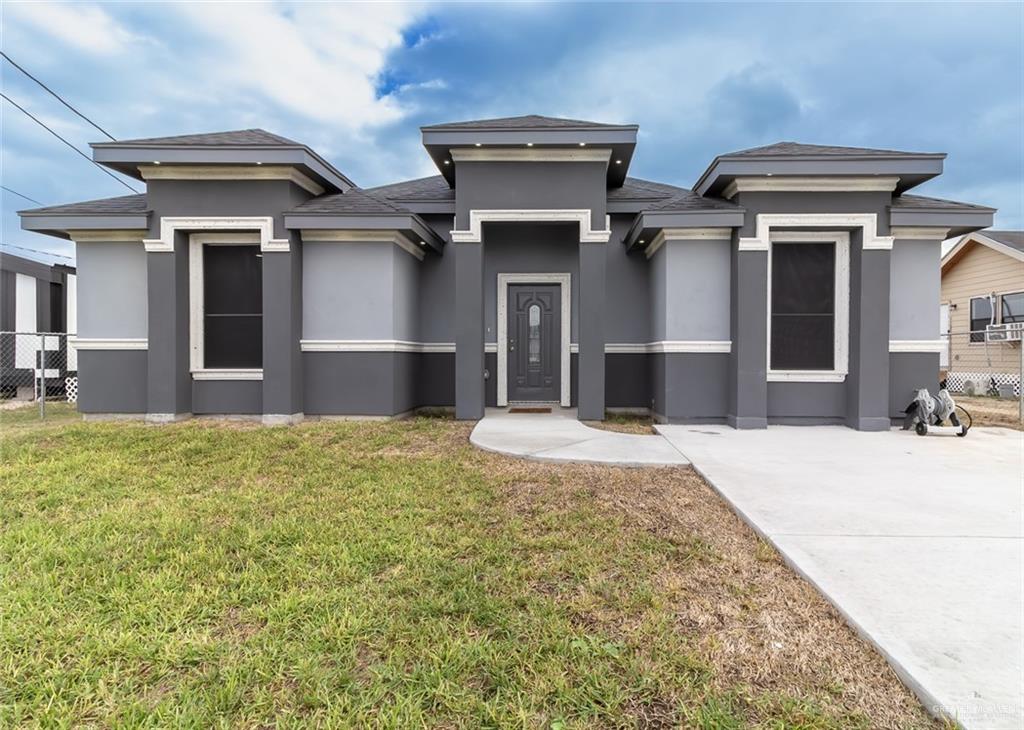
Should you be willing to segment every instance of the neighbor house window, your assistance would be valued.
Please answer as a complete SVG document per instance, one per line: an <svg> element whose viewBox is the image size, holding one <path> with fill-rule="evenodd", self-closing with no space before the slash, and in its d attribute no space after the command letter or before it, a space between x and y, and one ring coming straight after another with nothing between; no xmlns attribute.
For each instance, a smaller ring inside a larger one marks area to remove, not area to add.
<svg viewBox="0 0 1024 730"><path fill-rule="evenodd" d="M1015 292L1001 295L1001 305L1000 322L1004 324L1024 322L1024 292Z"/></svg>
<svg viewBox="0 0 1024 730"><path fill-rule="evenodd" d="M846 373L846 344L848 324L848 236L844 234L780 233L770 246L769 345L769 379L842 380Z"/></svg>
<svg viewBox="0 0 1024 730"><path fill-rule="evenodd" d="M987 296L983 297L975 297L970 300L970 330L969 341L979 343L985 341L985 331L988 325L993 323L992 315L993 317L992 303L990 297Z"/></svg>
<svg viewBox="0 0 1024 730"><path fill-rule="evenodd" d="M190 282L190 312L191 369L197 379L248 379L261 377L263 361L262 253L257 237L243 233L205 233L192 235L189 252Z"/></svg>

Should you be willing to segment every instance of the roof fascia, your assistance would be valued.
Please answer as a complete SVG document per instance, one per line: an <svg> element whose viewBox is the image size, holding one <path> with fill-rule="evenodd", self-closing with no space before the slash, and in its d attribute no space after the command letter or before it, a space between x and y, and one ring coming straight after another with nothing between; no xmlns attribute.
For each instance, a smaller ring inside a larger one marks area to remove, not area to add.
<svg viewBox="0 0 1024 730"><path fill-rule="evenodd" d="M628 250L637 245L645 231L668 228L737 228L743 226L746 211L742 208L735 211L723 211L719 210L675 212L668 211L660 212L645 211L637 215L623 240Z"/></svg>
<svg viewBox="0 0 1024 730"><path fill-rule="evenodd" d="M105 214L38 214L27 212L20 214L22 229L62 238L69 239L68 230L149 230L149 214L127 214L123 215Z"/></svg>
<svg viewBox="0 0 1024 730"><path fill-rule="evenodd" d="M875 155L814 155L717 157L699 178L693 188L694 192L703 195L716 191L734 177L768 175L823 175L837 176L892 175L915 178L913 184L902 187L901 191L942 174L945 153L912 153L889 156Z"/></svg>
<svg viewBox="0 0 1024 730"><path fill-rule="evenodd" d="M61 282L62 275L60 271L56 270L57 264L52 265L0 250L0 270L22 274L50 282Z"/></svg>
<svg viewBox="0 0 1024 730"><path fill-rule="evenodd" d="M273 164L298 166L330 187L344 193L356 186L353 182L309 148L304 146L266 146L233 145L212 146L148 144L144 145L128 145L112 143L93 143L93 159L99 163L140 180L144 179L136 166L142 164L151 164L156 161L165 164Z"/></svg>
<svg viewBox="0 0 1024 730"><path fill-rule="evenodd" d="M439 253L446 242L415 214L392 213L378 214L359 213L355 214L327 213L286 213L284 217L285 228L290 229L322 230L326 229L347 230L398 230L408 234L410 238L425 241L430 249Z"/></svg>
<svg viewBox="0 0 1024 730"><path fill-rule="evenodd" d="M982 232L975 232L965 235L943 258L941 267L943 274L956 263L966 253L966 249L972 245L982 245L1024 263L1024 252L1018 250L986 235Z"/></svg>
<svg viewBox="0 0 1024 730"><path fill-rule="evenodd" d="M991 209L966 208L941 210L918 208L890 208L889 222L891 227L906 226L948 228L950 237L974 232L991 226L995 211Z"/></svg>

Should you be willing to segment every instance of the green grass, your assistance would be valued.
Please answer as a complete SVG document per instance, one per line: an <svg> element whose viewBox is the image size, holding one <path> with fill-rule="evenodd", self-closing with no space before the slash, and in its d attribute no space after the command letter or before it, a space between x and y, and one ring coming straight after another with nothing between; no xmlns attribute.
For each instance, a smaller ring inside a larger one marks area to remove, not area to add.
<svg viewBox="0 0 1024 730"><path fill-rule="evenodd" d="M325 423L278 429L196 422L165 427L69 422L74 412L53 410L53 420L40 423L21 412L0 414L0 726L176 726L591 727L671 726L803 728L869 726L868 718L843 706L739 686L723 690L717 669L697 648L701 639L676 628L671 606L656 578L666 565L716 560L698 540L680 544L632 526L576 489L527 505L509 497L509 486L525 479L560 484L561 472L533 465L504 469L505 460L476 452L465 443L463 425L429 418L393 423Z"/></svg>

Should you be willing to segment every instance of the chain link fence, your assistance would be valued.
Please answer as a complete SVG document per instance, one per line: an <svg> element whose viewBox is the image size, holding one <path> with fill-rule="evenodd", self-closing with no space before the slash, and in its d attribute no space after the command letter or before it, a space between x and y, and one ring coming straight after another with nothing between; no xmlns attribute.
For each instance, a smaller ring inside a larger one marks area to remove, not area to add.
<svg viewBox="0 0 1024 730"><path fill-rule="evenodd" d="M41 418L45 416L47 402L64 402L74 404L77 400L77 355L66 333L18 332L2 331L0 335L0 408L14 408L31 403L39 404Z"/></svg>
<svg viewBox="0 0 1024 730"><path fill-rule="evenodd" d="M1021 340L998 338L991 329L948 333L943 336L945 347L940 356L940 368L946 379L948 388L955 398L969 398L975 409L981 407L999 415L1002 422L1024 424L1024 395L1021 390L1024 377L1024 363Z"/></svg>

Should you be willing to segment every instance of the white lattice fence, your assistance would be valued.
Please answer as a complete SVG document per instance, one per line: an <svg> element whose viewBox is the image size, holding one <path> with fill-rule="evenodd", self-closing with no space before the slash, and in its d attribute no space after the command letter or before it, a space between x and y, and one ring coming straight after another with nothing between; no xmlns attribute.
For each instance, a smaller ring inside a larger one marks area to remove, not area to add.
<svg viewBox="0 0 1024 730"><path fill-rule="evenodd" d="M65 378L65 393L67 402L72 404L77 403L78 391L78 380L77 376L70 376Z"/></svg>
<svg viewBox="0 0 1024 730"><path fill-rule="evenodd" d="M969 383L973 385L973 393L980 395L986 394L990 385L990 380L994 380L996 385L1013 385L1014 395L1020 397L1020 376L1016 373L993 373L960 371L949 371L947 375L947 384L950 391L956 393L962 393L966 391Z"/></svg>

